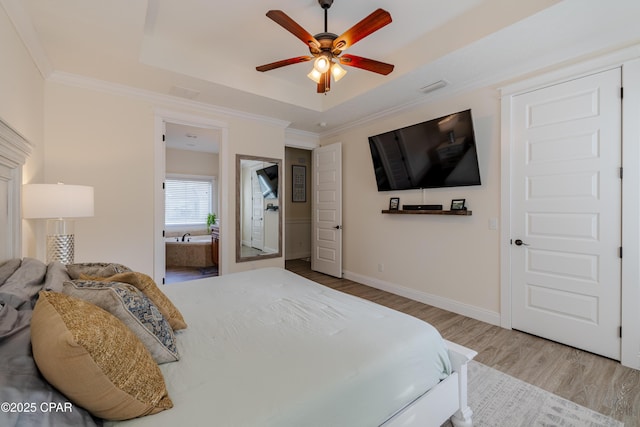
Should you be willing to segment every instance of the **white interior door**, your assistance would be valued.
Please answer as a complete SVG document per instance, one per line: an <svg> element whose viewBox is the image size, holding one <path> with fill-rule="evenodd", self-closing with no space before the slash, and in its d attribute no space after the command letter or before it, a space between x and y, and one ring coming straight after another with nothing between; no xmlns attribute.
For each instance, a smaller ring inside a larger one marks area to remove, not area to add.
<svg viewBox="0 0 640 427"><path fill-rule="evenodd" d="M620 360L621 290L621 181L620 177L621 155L621 70L614 69L520 95L514 97L512 114L513 136L511 245L512 327L530 333L615 359Z"/></svg>
<svg viewBox="0 0 640 427"><path fill-rule="evenodd" d="M252 168L251 173L252 201L251 229L251 247L262 251L264 247L264 199L256 172Z"/></svg>
<svg viewBox="0 0 640 427"><path fill-rule="evenodd" d="M311 266L312 270L338 277L342 277L342 181L341 158L341 143L336 143L330 145L314 149L312 155L312 247Z"/></svg>

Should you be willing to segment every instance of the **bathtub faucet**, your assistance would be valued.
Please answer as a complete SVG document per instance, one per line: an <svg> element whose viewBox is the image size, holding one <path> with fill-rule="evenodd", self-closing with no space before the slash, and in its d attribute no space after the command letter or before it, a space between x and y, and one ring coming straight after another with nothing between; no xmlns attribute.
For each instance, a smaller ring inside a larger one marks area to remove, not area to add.
<svg viewBox="0 0 640 427"><path fill-rule="evenodd" d="M183 243L185 241L185 237L187 236L191 236L190 233L185 233L184 235L183 233L182 239Z"/></svg>

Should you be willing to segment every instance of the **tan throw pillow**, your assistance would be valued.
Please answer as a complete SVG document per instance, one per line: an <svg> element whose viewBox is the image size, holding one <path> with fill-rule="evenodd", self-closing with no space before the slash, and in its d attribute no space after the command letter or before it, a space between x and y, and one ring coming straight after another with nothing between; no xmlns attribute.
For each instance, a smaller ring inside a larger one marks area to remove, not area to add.
<svg viewBox="0 0 640 427"><path fill-rule="evenodd" d="M41 291L31 320L31 339L34 359L43 376L76 405L83 407L95 416L112 420L123 420L157 413L173 406L167 392L163 376L146 348L122 322L104 310L88 302L56 292Z"/></svg>
<svg viewBox="0 0 640 427"><path fill-rule="evenodd" d="M124 272L104 278L96 277L91 277L87 275L82 275L80 279L91 280L121 282L131 284L141 291L155 304L174 330L186 329L187 325L181 313L170 300L158 287L152 278L145 274L137 272Z"/></svg>
<svg viewBox="0 0 640 427"><path fill-rule="evenodd" d="M126 283L80 280L64 281L62 292L66 294L86 301L96 305L113 315L121 321L136 335L149 351L156 362L161 363L173 362L179 359L174 333L168 322L149 298L132 285Z"/></svg>

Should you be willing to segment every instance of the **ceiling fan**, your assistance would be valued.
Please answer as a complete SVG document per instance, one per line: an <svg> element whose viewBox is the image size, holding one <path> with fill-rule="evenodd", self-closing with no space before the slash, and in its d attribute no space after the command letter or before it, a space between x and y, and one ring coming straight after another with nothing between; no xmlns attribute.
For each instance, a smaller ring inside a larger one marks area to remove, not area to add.
<svg viewBox="0 0 640 427"><path fill-rule="evenodd" d="M324 11L324 32L317 34L313 36L282 11L278 10L269 10L266 15L295 36L308 46L311 55L295 57L255 67L257 71L264 72L285 66L308 61L315 59L314 67L307 77L317 82L317 93L327 93L330 89L331 76L336 81L340 80L347 72L339 64L355 67L387 76L394 69L394 65L370 59L342 53L348 48L360 40L392 22L391 15L383 9L378 9L366 17L339 36L327 31L327 21L328 11L334 0L317 0Z"/></svg>

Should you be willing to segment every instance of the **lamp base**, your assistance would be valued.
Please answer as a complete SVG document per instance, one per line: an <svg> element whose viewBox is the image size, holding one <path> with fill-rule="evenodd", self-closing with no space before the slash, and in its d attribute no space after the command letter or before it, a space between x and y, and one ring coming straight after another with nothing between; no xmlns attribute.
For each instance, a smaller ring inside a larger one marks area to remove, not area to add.
<svg viewBox="0 0 640 427"><path fill-rule="evenodd" d="M47 263L54 261L58 261L64 264L72 264L74 261L74 244L73 221L61 219L49 219L47 222Z"/></svg>

